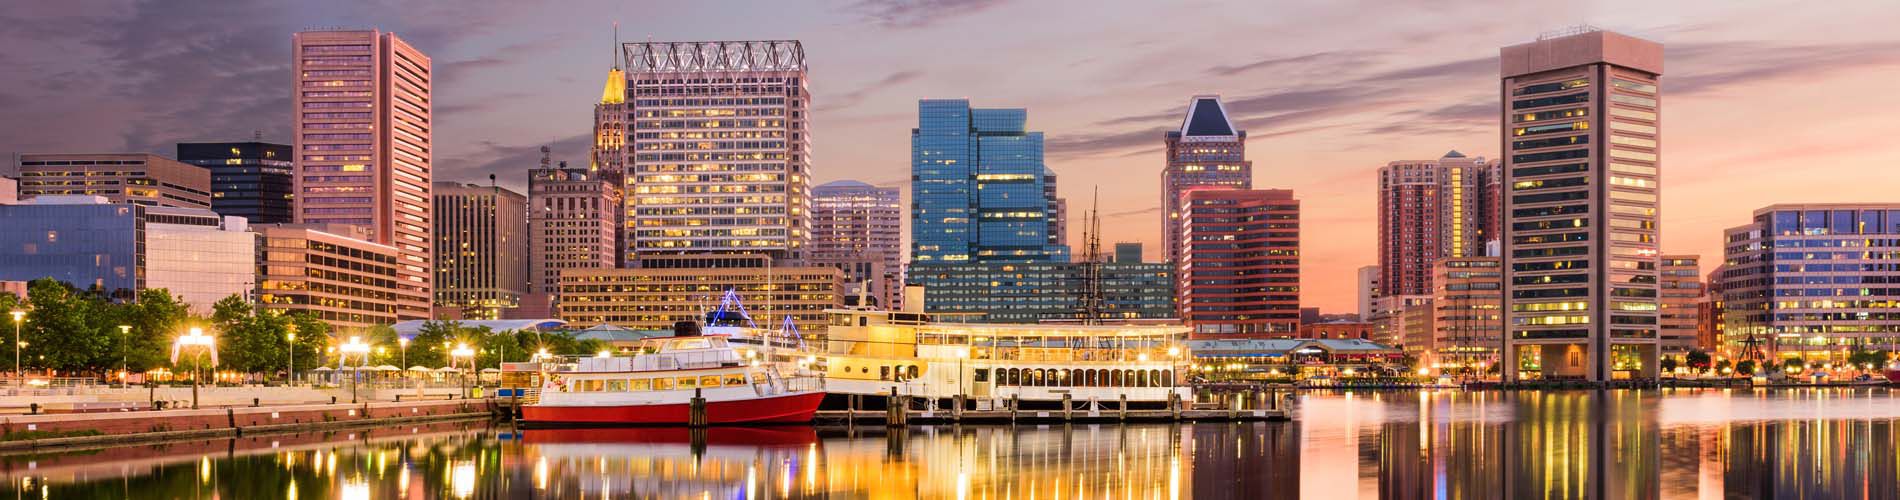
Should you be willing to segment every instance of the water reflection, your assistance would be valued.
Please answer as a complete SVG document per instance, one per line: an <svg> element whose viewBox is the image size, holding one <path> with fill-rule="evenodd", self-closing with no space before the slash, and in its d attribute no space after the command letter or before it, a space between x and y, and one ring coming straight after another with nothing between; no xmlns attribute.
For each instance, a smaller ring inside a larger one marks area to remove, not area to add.
<svg viewBox="0 0 1900 500"><path fill-rule="evenodd" d="M482 422L282 436L0 457L0 473L21 498L963 498L967 499L1142 498L1891 498L1900 494L1899 402L1885 388L1864 390L1496 393L1420 392L1310 394L1302 396L1297 423L1000 427L918 427L902 433L876 428L650 429L564 429L516 431Z"/></svg>

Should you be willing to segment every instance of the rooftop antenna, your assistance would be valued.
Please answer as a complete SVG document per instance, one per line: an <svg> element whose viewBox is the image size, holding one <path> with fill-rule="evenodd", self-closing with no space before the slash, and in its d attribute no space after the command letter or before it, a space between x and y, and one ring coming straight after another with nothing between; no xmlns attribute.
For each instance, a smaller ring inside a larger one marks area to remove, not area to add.
<svg viewBox="0 0 1900 500"><path fill-rule="evenodd" d="M621 45L618 36L618 28L619 22L615 21L613 24L613 37L614 41L612 54L613 68L616 69L621 69Z"/></svg>
<svg viewBox="0 0 1900 500"><path fill-rule="evenodd" d="M546 169L550 166L551 160L551 146L545 145L539 148L541 153L540 165L542 169Z"/></svg>

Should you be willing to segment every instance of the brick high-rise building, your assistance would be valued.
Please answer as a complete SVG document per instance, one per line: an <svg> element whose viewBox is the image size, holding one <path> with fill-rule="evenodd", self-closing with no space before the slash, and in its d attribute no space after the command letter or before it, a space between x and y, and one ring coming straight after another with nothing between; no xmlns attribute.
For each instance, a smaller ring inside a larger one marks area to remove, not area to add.
<svg viewBox="0 0 1900 500"><path fill-rule="evenodd" d="M1483 256L1495 216L1486 212L1487 208L1495 209L1495 197L1490 190L1496 184L1489 180L1495 166L1481 157L1469 157L1457 151L1451 151L1437 160L1393 161L1378 171L1379 246L1381 295L1428 295L1432 293L1432 265L1439 259Z"/></svg>
<svg viewBox="0 0 1900 500"><path fill-rule="evenodd" d="M307 224L348 224L368 227L370 242L393 247L398 251L396 285L407 293L429 298L433 276L432 239L432 64L429 57L392 33L373 30L302 31L292 36L294 83L295 221ZM399 301L394 316L398 321L431 317L427 300L420 304Z"/></svg>
<svg viewBox="0 0 1900 500"><path fill-rule="evenodd" d="M628 93L624 104L631 121L625 125L629 158L626 177L627 263L634 264L644 255L693 255L713 253L768 254L785 266L804 261L810 236L811 99L802 44L793 40L769 41L645 42L624 44Z"/></svg>
<svg viewBox="0 0 1900 500"><path fill-rule="evenodd" d="M1242 189L1251 189L1251 162L1245 159L1246 132L1235 127L1218 95L1200 95L1191 98L1180 127L1165 134L1167 164L1162 172L1162 222L1164 257L1166 263L1177 263L1179 259L1181 221L1181 198L1185 190L1198 186L1221 186Z"/></svg>
<svg viewBox="0 0 1900 500"><path fill-rule="evenodd" d="M565 162L551 166L545 157L540 168L530 170L528 201L530 292L524 300L518 317L550 318L554 313L553 302L559 298L561 270L613 268L621 249L616 244L616 213L623 207L621 185L603 176L601 171L589 168L569 168Z"/></svg>
<svg viewBox="0 0 1900 500"><path fill-rule="evenodd" d="M436 264L434 300L438 310L456 310L466 319L501 319L503 312L518 308L529 289L528 266L529 243L525 196L497 187L438 181L432 188L435 211L435 258Z"/></svg>
<svg viewBox="0 0 1900 500"><path fill-rule="evenodd" d="M1296 337L1300 328L1299 205L1291 190L1262 190L1205 187L1187 190L1181 200L1182 232L1176 278L1180 318L1193 329L1193 335L1200 338L1239 337Z"/></svg>
<svg viewBox="0 0 1900 500"><path fill-rule="evenodd" d="M1657 376L1658 358L1659 143L1660 79L1663 69L1663 48L1660 44L1610 32L1587 29L1541 37L1536 41L1502 48L1500 59L1505 195L1500 236L1505 273L1506 331L1503 378L1509 383L1525 379L1578 379L1601 383L1622 377L1645 378Z"/></svg>

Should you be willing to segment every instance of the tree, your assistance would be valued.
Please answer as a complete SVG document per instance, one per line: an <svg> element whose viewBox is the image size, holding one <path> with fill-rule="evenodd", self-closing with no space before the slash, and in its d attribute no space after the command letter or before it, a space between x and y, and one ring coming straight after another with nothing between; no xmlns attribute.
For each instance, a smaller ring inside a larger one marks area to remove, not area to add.
<svg viewBox="0 0 1900 500"><path fill-rule="evenodd" d="M1806 362L1801 358L1797 357L1793 357L1784 360L1781 364L1780 368L1784 371L1798 371L1806 366Z"/></svg>
<svg viewBox="0 0 1900 500"><path fill-rule="evenodd" d="M325 349L330 345L330 327L326 322L309 313L300 311L283 315L291 329L285 334L294 333L296 337L294 359L296 371L302 372L327 364Z"/></svg>
<svg viewBox="0 0 1900 500"><path fill-rule="evenodd" d="M1678 364L1675 358L1665 357L1659 361L1661 371L1665 373L1672 372L1677 368Z"/></svg>
<svg viewBox="0 0 1900 500"><path fill-rule="evenodd" d="M448 353L455 341L460 338L462 329L459 323L453 320L443 321L432 320L423 323L416 336L412 338L408 354L410 366L443 367L448 365Z"/></svg>
<svg viewBox="0 0 1900 500"><path fill-rule="evenodd" d="M28 313L24 336L27 345L21 349L22 364L27 367L72 372L96 371L105 366L108 359L116 366L118 359L111 340L118 334L116 324L104 316L105 304L97 295L82 293L63 283L46 277L29 283L28 299L32 306Z"/></svg>
<svg viewBox="0 0 1900 500"><path fill-rule="evenodd" d="M1725 359L1716 362L1713 366L1714 370L1719 372L1730 368L1733 366L1731 361Z"/></svg>
<svg viewBox="0 0 1900 500"><path fill-rule="evenodd" d="M210 328L216 332L221 365L227 369L250 373L273 371L283 366L285 357L284 336L287 332L287 323L273 314L261 314L242 296L232 295L214 303Z"/></svg>
<svg viewBox="0 0 1900 500"><path fill-rule="evenodd" d="M1756 370L1756 364L1754 360L1744 360L1736 364L1735 371L1737 373L1746 376L1751 376L1755 374Z"/></svg>
<svg viewBox="0 0 1900 500"><path fill-rule="evenodd" d="M1856 369L1867 369L1871 366L1874 370L1886 366L1890 354L1884 350L1875 351L1861 350L1855 350L1848 355L1848 362Z"/></svg>
<svg viewBox="0 0 1900 500"><path fill-rule="evenodd" d="M1709 353L1701 350L1692 350L1684 356L1685 364L1692 370L1699 372L1704 372L1708 371L1711 365L1711 357Z"/></svg>

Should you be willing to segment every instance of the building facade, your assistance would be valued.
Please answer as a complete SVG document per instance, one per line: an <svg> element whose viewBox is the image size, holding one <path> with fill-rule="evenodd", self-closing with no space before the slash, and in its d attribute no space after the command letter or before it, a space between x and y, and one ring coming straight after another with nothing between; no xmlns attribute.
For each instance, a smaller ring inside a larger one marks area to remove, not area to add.
<svg viewBox="0 0 1900 500"><path fill-rule="evenodd" d="M252 141L215 143L180 143L176 145L177 158L180 162L199 166L211 172L211 209L222 215L245 217L252 224L288 223L294 220L293 206L292 148L288 145Z"/></svg>
<svg viewBox="0 0 1900 500"><path fill-rule="evenodd" d="M919 264L978 262L1062 262L1068 259L1069 247L1052 243L1057 223L1052 215L1058 202L1049 184L1055 176L1043 163L1043 133L1026 130L1027 110L971 108L967 100L920 100L919 104L919 126L912 131L912 263Z"/></svg>
<svg viewBox="0 0 1900 500"><path fill-rule="evenodd" d="M113 203L100 196L44 195L20 204L0 205L0 263L0 281L28 281L48 277L83 289L95 289L114 300L132 300L140 290L164 288L199 314L208 314L214 302L233 295L250 298L255 287L256 241L241 217L223 217L207 209L145 206L131 203Z"/></svg>
<svg viewBox="0 0 1900 500"><path fill-rule="evenodd" d="M1697 349L1731 358L1733 354L1727 347L1724 319L1726 308L1723 296L1722 281L1725 265L1718 265L1705 276L1703 297L1698 303Z"/></svg>
<svg viewBox="0 0 1900 500"><path fill-rule="evenodd" d="M1300 328L1299 205L1291 190L1260 190L1205 187L1187 190L1182 197L1180 249L1176 263L1176 287L1181 320L1191 327L1196 338L1214 338L1226 336L1259 337L1296 337Z"/></svg>
<svg viewBox="0 0 1900 500"><path fill-rule="evenodd" d="M554 302L558 299L561 272L565 269L614 268L621 250L615 241L619 231L616 214L622 207L621 184L607 178L597 169L569 168L565 162L551 167L545 158L540 168L530 170L528 201L529 246L529 292L519 312L527 317L552 317Z"/></svg>
<svg viewBox="0 0 1900 500"><path fill-rule="evenodd" d="M647 42L624 44L629 91L624 107L631 118L626 128L628 154L625 203L629 226L627 262L633 263L648 255L716 253L768 254L781 261L804 260L810 236L811 99L802 44L792 40L769 41Z"/></svg>
<svg viewBox="0 0 1900 500"><path fill-rule="evenodd" d="M362 332L373 326L395 324L400 316L399 311L427 307L431 297L401 285L398 270L401 250L372 242L373 232L369 226L350 224L311 225L279 224L257 226L257 232L261 235L263 257L257 267L259 283L258 301L261 307L286 312L302 312L323 320L344 332Z"/></svg>
<svg viewBox="0 0 1900 500"><path fill-rule="evenodd" d="M1432 367L1435 373L1483 374L1495 362L1502 342L1502 259L1495 257L1459 257L1441 259L1433 265L1434 285L1431 306L1430 346L1425 350L1423 365Z"/></svg>
<svg viewBox="0 0 1900 500"><path fill-rule="evenodd" d="M823 332L827 321L824 310L843 306L843 273L836 268L823 266L777 267L767 255L724 254L704 256L652 256L643 268L563 269L557 317L573 325L609 324L630 329L669 329L678 321L705 321L705 315L720 306L727 291L735 294L745 306L750 318L760 327L777 328L789 317L800 332L808 335Z"/></svg>
<svg viewBox="0 0 1900 500"><path fill-rule="evenodd" d="M87 153L83 154L21 154L16 157L19 177L18 198L23 199L39 196L72 195L87 195L104 197L109 202L154 206L208 209L212 207L211 173L206 169L147 153Z"/></svg>
<svg viewBox="0 0 1900 500"><path fill-rule="evenodd" d="M850 294L857 295L862 287L864 295L877 298L879 306L893 310L898 308L897 300L901 296L903 252L902 231L903 205L898 188L883 188L855 181L834 181L813 189L811 264L838 267L845 272Z"/></svg>
<svg viewBox="0 0 1900 500"><path fill-rule="evenodd" d="M1246 131L1235 128L1219 95L1201 95L1192 97L1179 129L1166 132L1164 139L1167 163L1162 173L1162 240L1165 262L1179 263L1182 195L1187 189L1199 186L1221 186L1239 189L1251 189L1252 167L1245 154Z"/></svg>
<svg viewBox="0 0 1900 500"><path fill-rule="evenodd" d="M1378 170L1380 282L1384 293L1394 295L1424 295L1432 293L1431 268L1439 258L1460 258L1486 255L1486 242L1495 236L1489 225L1496 217L1486 213L1487 207L1495 210L1495 195L1488 189L1497 185L1489 180L1496 166L1481 157L1469 157L1457 151L1451 151L1436 160L1393 161Z"/></svg>
<svg viewBox="0 0 1900 500"><path fill-rule="evenodd" d="M1084 299L1088 289L1089 264L1065 262L934 264L913 267L909 277L912 283L925 288L924 310L928 312L978 315L983 322L1010 323L1027 323L1088 320ZM1100 285L1102 301L1097 320L1164 319L1175 317L1173 272L1170 265L1159 263L1100 263Z"/></svg>
<svg viewBox="0 0 1900 500"><path fill-rule="evenodd" d="M349 224L369 227L369 242L396 248L401 253L395 267L403 295L424 297L423 302L397 301L396 316L401 319L429 319L434 268L432 258L432 63L429 57L392 33L373 30L300 31L292 36L295 90L293 97L295 145L295 222L307 224Z"/></svg>
<svg viewBox="0 0 1900 500"><path fill-rule="evenodd" d="M1503 379L1580 379L1593 382L1655 377L1658 365L1659 135L1660 83L1664 51L1660 44L1606 31L1584 31L1548 35L1536 41L1502 48L1500 62L1505 186L1501 235L1508 301Z"/></svg>
<svg viewBox="0 0 1900 500"><path fill-rule="evenodd" d="M1374 315L1375 301L1382 295L1380 284L1382 271L1379 265L1359 267L1356 272L1357 282L1356 295L1358 320L1363 321L1370 321Z"/></svg>
<svg viewBox="0 0 1900 500"><path fill-rule="evenodd" d="M1301 325L1299 338L1308 339L1355 339L1370 340L1374 334L1374 324L1361 321L1333 321L1307 324Z"/></svg>
<svg viewBox="0 0 1900 500"><path fill-rule="evenodd" d="M1726 230L1725 262L1719 278L1726 348L1739 359L1801 357L1809 360L1843 362L1850 350L1896 350L1900 345L1900 281L1900 269L1892 260L1900 257L1900 203L1860 204L1816 204L1776 204L1755 210L1751 223Z"/></svg>
<svg viewBox="0 0 1900 500"><path fill-rule="evenodd" d="M1695 255L1660 255L1659 260L1659 299L1658 324L1661 355L1679 358L1698 348L1699 305L1702 301L1704 292L1699 265L1699 257Z"/></svg>
<svg viewBox="0 0 1900 500"><path fill-rule="evenodd" d="M1112 262L1121 263L1140 263L1144 262L1144 252L1142 243L1138 242L1118 242L1114 244Z"/></svg>
<svg viewBox="0 0 1900 500"><path fill-rule="evenodd" d="M438 181L431 187L435 211L435 258L434 305L439 310L460 311L459 317L466 319L500 319L504 311L518 308L529 290L528 263L529 246L526 196L494 186L482 186Z"/></svg>

